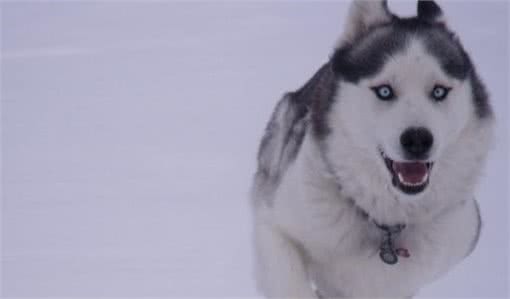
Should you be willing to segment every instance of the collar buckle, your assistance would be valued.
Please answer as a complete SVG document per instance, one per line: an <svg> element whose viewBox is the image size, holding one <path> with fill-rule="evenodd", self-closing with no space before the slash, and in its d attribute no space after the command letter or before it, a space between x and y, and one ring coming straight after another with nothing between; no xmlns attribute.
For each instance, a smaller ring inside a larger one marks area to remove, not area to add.
<svg viewBox="0 0 510 299"><path fill-rule="evenodd" d="M396 249L394 245L394 240L396 236L401 233L404 228L406 227L405 224L398 224L390 226L386 225L380 225L374 222L376 226L384 232L384 233L379 250L379 255L382 261L387 264L392 265L396 264L398 261L398 256L409 257L409 253L406 249L400 248Z"/></svg>

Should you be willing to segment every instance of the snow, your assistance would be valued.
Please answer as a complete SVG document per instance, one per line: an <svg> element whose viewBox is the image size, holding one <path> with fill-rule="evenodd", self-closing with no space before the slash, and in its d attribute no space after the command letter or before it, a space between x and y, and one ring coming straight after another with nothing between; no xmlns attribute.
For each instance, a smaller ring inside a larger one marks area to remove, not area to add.
<svg viewBox="0 0 510 299"><path fill-rule="evenodd" d="M328 57L341 31L347 9L347 2L67 2L1 2L2 64L2 286L4 296L55 297L127 297L256 297L252 275L251 234L248 191L255 164L255 154L262 131L275 103L284 92L299 87ZM471 2L443 2L443 8L474 60L491 94L498 120L497 136L486 171L477 192L484 219L483 233L478 247L472 255L440 281L423 289L421 297L506 297L508 293L508 118L508 3L501 1ZM401 12L413 12L415 3L390 1L390 6Z"/></svg>

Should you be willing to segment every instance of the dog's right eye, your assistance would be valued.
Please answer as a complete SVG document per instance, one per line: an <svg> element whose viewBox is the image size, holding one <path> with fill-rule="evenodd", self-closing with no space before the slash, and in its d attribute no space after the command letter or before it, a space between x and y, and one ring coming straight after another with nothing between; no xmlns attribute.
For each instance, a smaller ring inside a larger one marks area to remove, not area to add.
<svg viewBox="0 0 510 299"><path fill-rule="evenodd" d="M379 99L384 101L388 101L394 99L395 96L393 90L390 85L389 85L383 84L385 85L382 85L374 87L371 88Z"/></svg>

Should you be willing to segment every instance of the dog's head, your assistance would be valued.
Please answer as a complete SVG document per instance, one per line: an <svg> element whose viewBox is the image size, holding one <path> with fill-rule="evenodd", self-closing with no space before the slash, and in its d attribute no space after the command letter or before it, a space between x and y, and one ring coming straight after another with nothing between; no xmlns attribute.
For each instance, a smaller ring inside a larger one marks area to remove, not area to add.
<svg viewBox="0 0 510 299"><path fill-rule="evenodd" d="M416 198L426 193L433 182L436 168L441 169L440 163L462 163L462 161L448 161L448 153L452 151L473 122L481 123L492 115L485 90L476 73L469 57L457 38L447 26L440 8L434 1L418 1L417 16L410 18L399 18L390 12L385 1L353 1L344 33L330 62L338 84L335 95L315 113L315 131L324 148L328 162L339 176L354 176L365 185L384 188L399 198Z"/></svg>

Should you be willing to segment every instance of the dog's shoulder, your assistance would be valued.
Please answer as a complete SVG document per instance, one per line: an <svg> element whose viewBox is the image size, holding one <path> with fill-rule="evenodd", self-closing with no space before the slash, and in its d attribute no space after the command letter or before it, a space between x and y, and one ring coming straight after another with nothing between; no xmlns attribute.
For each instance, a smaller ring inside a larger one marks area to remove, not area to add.
<svg viewBox="0 0 510 299"><path fill-rule="evenodd" d="M280 180L290 164L294 161L300 149L310 123L312 106L323 97L324 92L327 88L324 83L325 79L331 67L327 62L299 89L295 91L286 93L276 106L267 125L258 150L258 166L255 178L255 187L258 191L271 192L277 187Z"/></svg>

